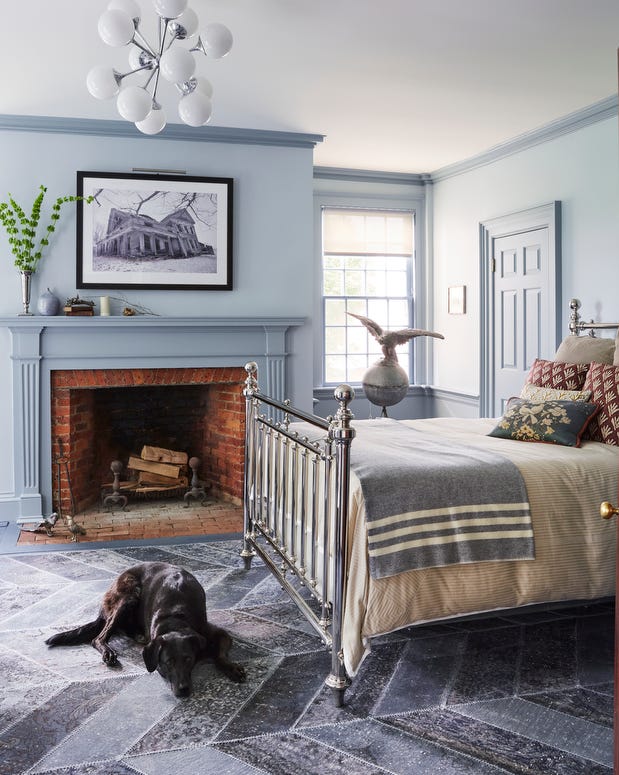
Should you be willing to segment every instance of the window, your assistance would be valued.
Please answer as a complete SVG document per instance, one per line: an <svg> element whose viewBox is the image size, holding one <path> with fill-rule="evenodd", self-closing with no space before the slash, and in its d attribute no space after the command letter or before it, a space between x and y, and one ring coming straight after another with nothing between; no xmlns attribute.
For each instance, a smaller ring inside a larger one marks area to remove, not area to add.
<svg viewBox="0 0 619 775"><path fill-rule="evenodd" d="M385 329L393 330L412 326L412 288L414 244L414 213L409 211L352 209L348 208L322 207L322 283L324 327L324 384L359 383L365 370L382 355L380 345L360 322L346 313L352 312L372 319ZM410 345L399 348L398 358L401 365L411 376Z"/></svg>

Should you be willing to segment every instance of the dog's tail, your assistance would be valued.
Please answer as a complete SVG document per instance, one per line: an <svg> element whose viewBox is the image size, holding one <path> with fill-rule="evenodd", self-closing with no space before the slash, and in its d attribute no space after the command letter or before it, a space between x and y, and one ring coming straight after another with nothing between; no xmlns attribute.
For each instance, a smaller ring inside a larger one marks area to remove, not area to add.
<svg viewBox="0 0 619 775"><path fill-rule="evenodd" d="M70 630L58 633L49 637L45 642L49 646L75 645L89 643L99 635L105 623L104 617L99 617L95 620Z"/></svg>

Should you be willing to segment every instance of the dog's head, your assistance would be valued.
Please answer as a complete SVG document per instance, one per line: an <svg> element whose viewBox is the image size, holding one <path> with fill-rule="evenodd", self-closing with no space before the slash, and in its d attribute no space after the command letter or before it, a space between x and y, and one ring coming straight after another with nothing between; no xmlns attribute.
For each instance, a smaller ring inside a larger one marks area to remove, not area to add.
<svg viewBox="0 0 619 775"><path fill-rule="evenodd" d="M150 641L143 649L143 657L146 667L149 672L156 670L170 683L174 695L178 697L186 697L190 695L192 687L191 678L192 671L194 666L206 647L206 638L196 633L167 633Z"/></svg>

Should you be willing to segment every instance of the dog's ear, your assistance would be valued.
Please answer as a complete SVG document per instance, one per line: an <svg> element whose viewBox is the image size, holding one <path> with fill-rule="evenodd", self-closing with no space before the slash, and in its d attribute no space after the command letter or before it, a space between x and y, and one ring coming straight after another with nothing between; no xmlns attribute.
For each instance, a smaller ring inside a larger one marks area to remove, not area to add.
<svg viewBox="0 0 619 775"><path fill-rule="evenodd" d="M192 639L196 646L196 656L199 657L205 653L207 648L207 639L203 636L199 634L195 634Z"/></svg>
<svg viewBox="0 0 619 775"><path fill-rule="evenodd" d="M149 642L144 648L142 652L143 659L148 672L152 672L157 669L159 657L162 645L162 639L158 637Z"/></svg>

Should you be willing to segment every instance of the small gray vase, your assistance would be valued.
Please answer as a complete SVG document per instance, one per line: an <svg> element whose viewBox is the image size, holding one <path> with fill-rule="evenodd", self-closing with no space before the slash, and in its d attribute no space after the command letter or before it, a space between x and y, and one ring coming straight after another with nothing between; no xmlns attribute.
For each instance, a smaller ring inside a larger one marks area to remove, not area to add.
<svg viewBox="0 0 619 775"><path fill-rule="evenodd" d="M58 314L60 307L60 301L48 288L39 298L37 304L37 310L40 315L47 316L54 316Z"/></svg>

